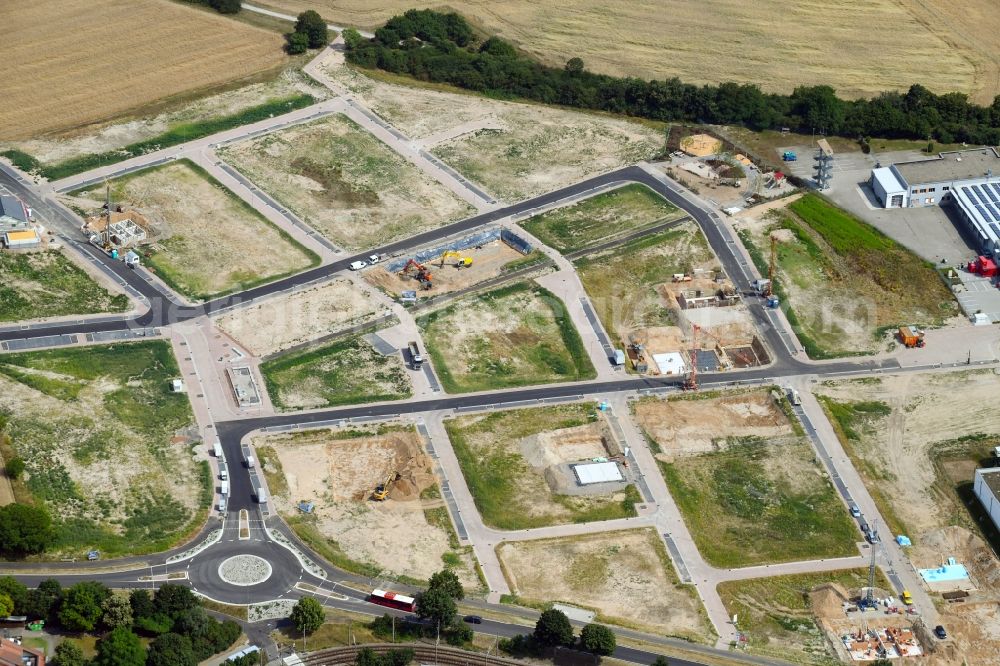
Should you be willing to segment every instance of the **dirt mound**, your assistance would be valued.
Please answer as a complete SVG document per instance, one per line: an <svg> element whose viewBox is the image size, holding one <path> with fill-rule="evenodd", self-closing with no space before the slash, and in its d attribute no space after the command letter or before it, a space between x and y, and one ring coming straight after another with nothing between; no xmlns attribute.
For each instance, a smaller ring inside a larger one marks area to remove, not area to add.
<svg viewBox="0 0 1000 666"><path fill-rule="evenodd" d="M983 589L1000 590L1000 564L988 545L977 535L964 528L955 525L934 530L922 536L912 558L917 568L932 568L940 565L950 557L965 565L969 571L975 584Z"/></svg>
<svg viewBox="0 0 1000 666"><path fill-rule="evenodd" d="M844 616L843 604L850 599L847 589L836 583L827 583L816 587L809 594L809 599L812 612L818 619L839 618Z"/></svg>
<svg viewBox="0 0 1000 666"><path fill-rule="evenodd" d="M659 444L665 455L702 453L716 450L721 440L733 436L774 437L791 434L790 423L766 390L732 394L712 399L682 400L669 400L651 399L637 402L635 411L639 424Z"/></svg>
<svg viewBox="0 0 1000 666"><path fill-rule="evenodd" d="M603 421L595 423L543 432L523 438L518 445L523 457L533 468L540 469L562 463L579 461L599 457L607 457L609 453L606 442L610 441Z"/></svg>

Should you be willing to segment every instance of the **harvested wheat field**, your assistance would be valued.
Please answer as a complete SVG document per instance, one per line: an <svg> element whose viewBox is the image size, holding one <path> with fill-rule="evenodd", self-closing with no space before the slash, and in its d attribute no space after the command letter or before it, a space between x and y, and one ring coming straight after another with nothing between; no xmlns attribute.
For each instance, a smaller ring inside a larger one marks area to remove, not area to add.
<svg viewBox="0 0 1000 666"><path fill-rule="evenodd" d="M578 0L568 3L543 3L521 0L497 3L474 0L454 0L446 4L485 30L505 37L550 65L561 66L571 57L581 57L589 69L603 73L651 78L679 77L690 83L757 82L767 91L790 93L796 85L829 84L846 96L869 95L889 89L902 89L919 82L940 93L955 90L975 93L980 102L989 102L997 92L998 19L994 0L963 0L960 10L949 0L843 0L833 3L817 0L789 4L711 0L695 3L679 0L643 0L609 3L592 0ZM315 9L331 21L374 28L396 13L425 6L408 0L348 0L331 3L324 0L267 0L266 4L287 10Z"/></svg>
<svg viewBox="0 0 1000 666"><path fill-rule="evenodd" d="M652 529L644 529L574 537L504 543L496 548L513 593L525 599L540 603L565 602L589 608L599 613L599 620L660 634L683 637L698 642L710 642L714 635L694 588L679 584L663 544Z"/></svg>
<svg viewBox="0 0 1000 666"><path fill-rule="evenodd" d="M348 279L339 279L289 293L283 293L228 312L214 319L215 326L233 338L250 353L259 357L267 356L319 338L339 329L345 329L371 319L377 315L376 301L366 294L367 289Z"/></svg>
<svg viewBox="0 0 1000 666"><path fill-rule="evenodd" d="M496 101L476 96L425 90L375 81L345 66L342 54L334 53L327 58L325 71L335 82L351 92L416 142L473 181L503 200L514 201L562 187L596 174L651 158L663 149L663 132L642 124L619 119L535 105Z"/></svg>
<svg viewBox="0 0 1000 666"><path fill-rule="evenodd" d="M307 268L318 263L318 257L289 237L193 163L183 160L166 165L133 173L110 182L112 199L142 213L149 223L153 243L144 250L147 265L170 286L194 299L203 299L251 286ZM99 209L104 199L104 183L90 189L79 190L65 199L92 210Z"/></svg>
<svg viewBox="0 0 1000 666"><path fill-rule="evenodd" d="M0 5L0 21L4 26L5 99L0 112L0 140L24 139L51 132L71 130L131 112L166 99L256 76L285 62L280 35L243 24L225 17L164 0L36 0L32 2L7 2Z"/></svg>
<svg viewBox="0 0 1000 666"><path fill-rule="evenodd" d="M466 216L473 210L455 195L344 116L335 115L317 121L292 127L251 140L230 145L219 152L220 156L245 174L328 238L342 247L354 249L366 248L423 231Z"/></svg>
<svg viewBox="0 0 1000 666"><path fill-rule="evenodd" d="M793 434L792 424L771 392L761 389L745 392L733 392L710 398L681 399L643 398L632 404L637 425L661 448L656 458L666 461L679 457L717 451L728 437L751 437L766 438L783 437Z"/></svg>
<svg viewBox="0 0 1000 666"><path fill-rule="evenodd" d="M449 561L466 586L477 585L470 553L459 547L447 514L437 489L432 461L426 454L422 440L413 428L384 426L358 430L321 429L292 434L257 436L253 441L279 511L286 516L299 534L338 566L364 573L383 571L424 580ZM388 499L378 503L370 498L377 485L398 472L400 478L392 483ZM315 502L314 514L295 519L299 501Z"/></svg>

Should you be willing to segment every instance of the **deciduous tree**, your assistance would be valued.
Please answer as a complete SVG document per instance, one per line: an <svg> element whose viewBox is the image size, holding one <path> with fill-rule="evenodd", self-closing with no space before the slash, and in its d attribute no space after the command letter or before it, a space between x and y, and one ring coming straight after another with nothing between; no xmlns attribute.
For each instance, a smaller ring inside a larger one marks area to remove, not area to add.
<svg viewBox="0 0 1000 666"><path fill-rule="evenodd" d="M308 43L310 48L318 48L325 47L329 41L327 24L315 10L307 10L298 15L294 32L299 33L304 33L308 38Z"/></svg>
<svg viewBox="0 0 1000 666"><path fill-rule="evenodd" d="M301 634L310 634L314 632L322 626L325 620L325 614L322 606L315 598L309 597L304 597L297 602L294 606L291 613L290 618L293 625Z"/></svg>
<svg viewBox="0 0 1000 666"><path fill-rule="evenodd" d="M441 589L431 588L417 595L416 604L416 613L418 617L438 623L440 627L445 628L450 624L456 615L457 609L454 598L447 592Z"/></svg>
<svg viewBox="0 0 1000 666"><path fill-rule="evenodd" d="M67 640L63 640L56 646L54 654L55 660L57 666L85 666L87 661L80 647L74 642Z"/></svg>
<svg viewBox="0 0 1000 666"><path fill-rule="evenodd" d="M103 602L111 593L103 584L92 581L85 581L76 584L66 590L58 615L59 622L67 630L77 632L93 631L101 617Z"/></svg>
<svg viewBox="0 0 1000 666"><path fill-rule="evenodd" d="M97 653L93 662L94 666L145 666L146 652L138 636L126 628L120 627L115 629L98 641L96 647Z"/></svg>
<svg viewBox="0 0 1000 666"><path fill-rule="evenodd" d="M542 645L553 647L558 646L568 646L574 641L573 630L568 618L564 613L556 609L550 609L541 613L536 625L533 635L534 639Z"/></svg>
<svg viewBox="0 0 1000 666"><path fill-rule="evenodd" d="M582 629L580 637L583 648L588 651L598 655L607 656L613 654L616 647L616 637L612 630L603 625L591 623L587 625Z"/></svg>

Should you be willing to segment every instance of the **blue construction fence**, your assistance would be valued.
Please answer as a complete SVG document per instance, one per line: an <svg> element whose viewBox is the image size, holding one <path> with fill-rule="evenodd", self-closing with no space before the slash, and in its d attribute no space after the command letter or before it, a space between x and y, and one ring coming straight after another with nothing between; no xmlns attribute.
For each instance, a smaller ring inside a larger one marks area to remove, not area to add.
<svg viewBox="0 0 1000 666"><path fill-rule="evenodd" d="M517 251L526 255L532 251L532 246L527 241L511 231L495 227L434 247L425 249L386 264L386 271L395 272L402 270L411 258L420 263L426 263L438 258L446 251L458 251L477 246L499 239Z"/></svg>

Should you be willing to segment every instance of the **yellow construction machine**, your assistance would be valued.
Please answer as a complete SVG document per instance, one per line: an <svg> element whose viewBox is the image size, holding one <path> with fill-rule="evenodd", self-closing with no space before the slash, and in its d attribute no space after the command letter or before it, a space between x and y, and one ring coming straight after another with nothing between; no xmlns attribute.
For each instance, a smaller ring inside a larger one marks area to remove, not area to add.
<svg viewBox="0 0 1000 666"><path fill-rule="evenodd" d="M470 257L463 257L462 254L454 250L450 250L442 253L440 260L440 266L443 267L447 259L451 257L456 258L456 261L452 265L457 268L470 267L474 260Z"/></svg>
<svg viewBox="0 0 1000 666"><path fill-rule="evenodd" d="M387 499L393 483L399 479L401 475L398 472L394 471L388 475L385 481L377 486L372 495L372 499L376 501L383 501Z"/></svg>

